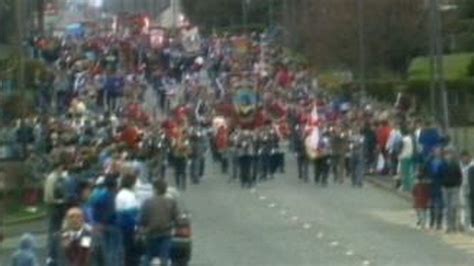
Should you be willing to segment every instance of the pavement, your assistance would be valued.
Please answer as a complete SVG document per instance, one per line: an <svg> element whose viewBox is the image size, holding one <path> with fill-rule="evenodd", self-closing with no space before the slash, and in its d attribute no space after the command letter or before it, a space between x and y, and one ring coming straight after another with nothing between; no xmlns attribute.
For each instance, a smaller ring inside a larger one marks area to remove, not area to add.
<svg viewBox="0 0 474 266"><path fill-rule="evenodd" d="M362 188L352 188L348 182L341 185L332 183L326 188L319 187L311 183L303 183L296 178L295 160L288 158L287 173L278 175L274 180L260 184L253 190L241 189L238 183L228 183L228 177L221 174L218 167L213 167L209 159L206 177L200 185L192 185L183 195L183 199L192 216L193 230L193 259L191 265L200 266L221 266L270 265L275 266L298 265L464 265L471 265L474 258L474 238L461 234L448 235L414 229L415 215L408 201L368 183ZM8 257L18 242L18 236L6 240L0 250L0 265L5 265ZM45 240L44 233L38 232L40 252L44 256ZM31 225L25 231L39 226Z"/></svg>

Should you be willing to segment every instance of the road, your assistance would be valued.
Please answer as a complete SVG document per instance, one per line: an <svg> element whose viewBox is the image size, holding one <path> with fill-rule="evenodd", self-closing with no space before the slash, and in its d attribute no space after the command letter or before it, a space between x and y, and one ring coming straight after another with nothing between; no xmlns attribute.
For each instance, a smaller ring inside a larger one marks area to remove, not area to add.
<svg viewBox="0 0 474 266"><path fill-rule="evenodd" d="M242 190L237 183L228 183L227 177L221 175L217 167L212 167L208 161L207 177L202 184L191 187L183 196L186 207L191 211L193 224L194 250L192 265L199 266L222 266L269 265L276 266L299 265L452 265L471 265L474 258L474 240L468 235L449 235L419 231L414 228L415 217L409 203L387 192L368 185L363 188L352 188L348 183L340 185L332 184L327 188L302 183L295 178L294 160L289 159L287 174L278 175L275 180L260 184L255 190ZM6 263L6 256L16 244L18 238L9 238L2 248L0 263ZM40 246L44 248L44 235L40 235Z"/></svg>

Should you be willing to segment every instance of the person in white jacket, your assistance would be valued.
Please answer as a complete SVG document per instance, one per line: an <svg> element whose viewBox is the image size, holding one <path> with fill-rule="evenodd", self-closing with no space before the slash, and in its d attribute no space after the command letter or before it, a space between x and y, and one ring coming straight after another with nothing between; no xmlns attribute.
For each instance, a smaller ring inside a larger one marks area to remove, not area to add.
<svg viewBox="0 0 474 266"><path fill-rule="evenodd" d="M402 142L400 151L398 157L399 164L398 171L400 178L403 190L409 192L412 190L414 182L414 174L415 170L414 165L414 139L412 135L406 130L401 130L402 138Z"/></svg>

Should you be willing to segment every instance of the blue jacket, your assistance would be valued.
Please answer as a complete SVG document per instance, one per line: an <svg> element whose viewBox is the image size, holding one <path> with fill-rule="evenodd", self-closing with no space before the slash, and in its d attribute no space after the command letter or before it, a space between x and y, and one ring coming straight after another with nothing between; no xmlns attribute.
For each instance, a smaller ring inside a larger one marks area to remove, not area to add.
<svg viewBox="0 0 474 266"><path fill-rule="evenodd" d="M422 146L422 154L424 158L428 158L431 154L434 148L435 148L441 145L443 141L443 138L439 132L436 128L430 128L428 129L423 129L420 134L419 138L419 142Z"/></svg>
<svg viewBox="0 0 474 266"><path fill-rule="evenodd" d="M13 266L39 266L38 260L35 253L35 240L33 236L29 234L24 234L21 239L19 248L12 256L10 265Z"/></svg>
<svg viewBox="0 0 474 266"><path fill-rule="evenodd" d="M447 168L446 162L444 160L437 158L433 158L429 163L429 175L432 185L432 196L433 196L437 197L442 195L441 189L444 179Z"/></svg>

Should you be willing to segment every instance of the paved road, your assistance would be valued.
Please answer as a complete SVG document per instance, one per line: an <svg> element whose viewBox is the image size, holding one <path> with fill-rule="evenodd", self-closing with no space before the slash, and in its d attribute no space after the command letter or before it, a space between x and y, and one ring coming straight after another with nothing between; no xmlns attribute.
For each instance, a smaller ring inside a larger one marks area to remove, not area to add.
<svg viewBox="0 0 474 266"><path fill-rule="evenodd" d="M299 265L451 265L471 265L474 260L474 239L465 235L453 235L435 234L418 231L413 226L415 217L407 202L391 194L368 185L361 189L352 188L348 184L338 185L331 184L328 188L321 188L311 184L303 184L294 177L294 162L289 160L288 174L277 176L276 180L261 184L254 190L241 190L237 183L228 184L227 177L222 176L216 168L209 168L205 181L200 185L191 187L183 196L186 206L192 213L194 240L194 256L192 265L201 266L221 266L270 265L274 266ZM1 250L0 266L5 264L5 256L16 243L18 239L9 239ZM44 236L40 235L40 244L44 247Z"/></svg>

